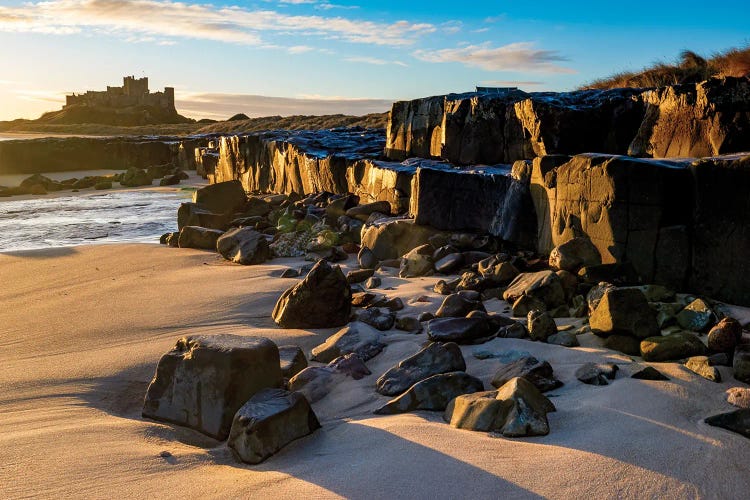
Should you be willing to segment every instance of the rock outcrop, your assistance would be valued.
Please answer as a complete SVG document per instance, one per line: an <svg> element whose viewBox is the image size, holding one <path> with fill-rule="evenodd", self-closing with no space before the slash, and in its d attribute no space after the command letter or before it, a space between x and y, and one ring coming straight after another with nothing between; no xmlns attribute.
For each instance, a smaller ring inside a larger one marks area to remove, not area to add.
<svg viewBox="0 0 750 500"><path fill-rule="evenodd" d="M179 340L174 349L162 356L146 395L143 410L143 416L192 428L216 439L223 440L227 438L235 414L245 402L262 389L280 387L282 382L278 347L270 339L224 335L207 336L188 336Z"/></svg>

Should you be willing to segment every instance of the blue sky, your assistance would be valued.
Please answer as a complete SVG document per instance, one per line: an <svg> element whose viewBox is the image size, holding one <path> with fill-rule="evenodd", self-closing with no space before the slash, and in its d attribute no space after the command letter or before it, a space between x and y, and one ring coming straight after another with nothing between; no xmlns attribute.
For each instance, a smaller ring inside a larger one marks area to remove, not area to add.
<svg viewBox="0 0 750 500"><path fill-rule="evenodd" d="M0 1L0 119L38 116L42 111L59 108L66 93L120 84L123 75L149 76L153 91L167 85L176 87L179 110L188 116L222 118L241 111L251 115L339 112L361 113L387 109L389 101L474 89L475 84L519 86L525 90L570 90L590 80L622 70L637 69L658 60L672 60L686 47L704 55L750 42L750 2L644 1L615 2L419 1L282 0L175 2L164 0L48 0L44 2Z"/></svg>

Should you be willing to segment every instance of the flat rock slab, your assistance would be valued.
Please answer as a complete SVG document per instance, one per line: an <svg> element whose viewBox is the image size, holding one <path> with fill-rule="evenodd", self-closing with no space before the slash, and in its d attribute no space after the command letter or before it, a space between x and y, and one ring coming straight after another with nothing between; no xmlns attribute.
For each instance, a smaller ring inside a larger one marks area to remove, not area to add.
<svg viewBox="0 0 750 500"><path fill-rule="evenodd" d="M229 335L212 335L208 336L189 336L178 340L175 348L161 357L154 378L148 388L142 413L145 417L189 427L219 440L224 440L228 437L234 413L260 389L280 387L282 382L278 347L270 339Z"/></svg>
<svg viewBox="0 0 750 500"><path fill-rule="evenodd" d="M383 395L392 396L400 394L416 383L426 378L437 374L458 371L464 371L466 367L465 361L458 345L454 343L433 343L409 357L403 360L383 374L377 381L377 392Z"/></svg>
<svg viewBox="0 0 750 500"><path fill-rule="evenodd" d="M706 418L705 422L710 425L726 429L740 434L747 438L750 438L750 409L742 409L731 412L721 414Z"/></svg>
<svg viewBox="0 0 750 500"><path fill-rule="evenodd" d="M228 442L230 448L241 461L251 464L259 464L291 442L312 433L321 426L307 399L301 394L280 389L263 389L257 393L239 409L234 417Z"/></svg>
<svg viewBox="0 0 750 500"><path fill-rule="evenodd" d="M482 381L464 372L457 372L434 375L423 380L410 387L406 392L376 410L374 414L397 414L417 410L444 411L451 400L462 394L468 394L484 390Z"/></svg>

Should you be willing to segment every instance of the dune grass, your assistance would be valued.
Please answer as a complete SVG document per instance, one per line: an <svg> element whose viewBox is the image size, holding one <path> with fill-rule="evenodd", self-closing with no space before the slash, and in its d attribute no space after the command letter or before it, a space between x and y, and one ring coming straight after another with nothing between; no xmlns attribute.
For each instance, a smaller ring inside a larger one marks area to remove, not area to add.
<svg viewBox="0 0 750 500"><path fill-rule="evenodd" d="M683 51L675 63L656 62L652 66L636 72L626 71L608 77L595 80L582 86L581 89L605 89L631 87L646 88L688 83L697 83L713 77L740 77L750 75L750 45L743 47L729 49L706 58L690 50Z"/></svg>

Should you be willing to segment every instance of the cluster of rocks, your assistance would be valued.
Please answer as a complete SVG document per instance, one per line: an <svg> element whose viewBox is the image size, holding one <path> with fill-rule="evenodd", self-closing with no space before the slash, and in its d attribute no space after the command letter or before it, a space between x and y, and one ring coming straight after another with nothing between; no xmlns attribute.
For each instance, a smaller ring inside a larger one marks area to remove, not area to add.
<svg viewBox="0 0 750 500"><path fill-rule="evenodd" d="M132 167L121 173L103 176L85 176L81 178L71 178L57 181L41 174L34 174L25 179L17 187L0 187L0 197L6 197L18 195L43 195L54 192L65 191L71 191L76 192L82 189L93 188L97 190L111 189L114 183L118 183L124 187L130 187L151 186L155 179L161 179L158 185L163 186L176 185L189 178L189 174L171 164L153 166L143 169Z"/></svg>

